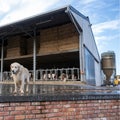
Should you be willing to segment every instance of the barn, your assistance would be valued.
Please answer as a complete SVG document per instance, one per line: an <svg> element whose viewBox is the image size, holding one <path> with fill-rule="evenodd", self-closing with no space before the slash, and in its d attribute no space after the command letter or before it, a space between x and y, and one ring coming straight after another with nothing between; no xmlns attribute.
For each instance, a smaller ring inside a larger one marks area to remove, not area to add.
<svg viewBox="0 0 120 120"><path fill-rule="evenodd" d="M48 75L53 73L56 74L55 80L59 79L63 72L67 80L83 81L89 84L97 85L97 86L101 85L101 76L100 59L97 47L95 42L93 32L92 34L91 24L88 17L87 17L82 14L72 6L68 5L60 8L43 13L17 22L2 26L0 26L0 45L1 67L0 65L1 71L1 81L3 81L3 78L6 79L4 74L10 71L10 64L13 62L18 62L32 71L33 77L33 81L39 80L43 80L43 73ZM52 79L48 77L47 79Z"/></svg>

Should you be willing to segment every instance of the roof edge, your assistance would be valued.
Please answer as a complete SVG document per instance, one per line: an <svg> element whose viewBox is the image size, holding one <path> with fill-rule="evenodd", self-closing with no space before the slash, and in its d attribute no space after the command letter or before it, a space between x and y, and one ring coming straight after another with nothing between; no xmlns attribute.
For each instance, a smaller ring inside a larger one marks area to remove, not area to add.
<svg viewBox="0 0 120 120"><path fill-rule="evenodd" d="M22 22L26 20L32 19L32 18L40 16L54 12L60 10L64 9L65 10L69 7L71 6L69 5L64 5L66 6L62 6L58 8L56 8L42 12L38 14L33 15L19 20L17 20L13 22L8 23L3 25L0 25L0 28L6 27L11 25L16 24L20 22Z"/></svg>
<svg viewBox="0 0 120 120"><path fill-rule="evenodd" d="M37 14L21 19L22 20L17 20L13 22L2 25L0 25L0 28L6 27L11 25L16 24L20 22L22 22L26 20L32 19L32 18L40 16L54 12L60 10L71 10L72 11L83 18L89 22L89 18L86 16L85 16L76 9L71 5L70 4L68 5L62 6L58 8L53 8L55 9L45 11L40 13L41 14Z"/></svg>
<svg viewBox="0 0 120 120"><path fill-rule="evenodd" d="M69 7L71 11L72 11L81 17L89 22L90 22L89 19L89 17L84 15L72 6L71 5L67 6Z"/></svg>

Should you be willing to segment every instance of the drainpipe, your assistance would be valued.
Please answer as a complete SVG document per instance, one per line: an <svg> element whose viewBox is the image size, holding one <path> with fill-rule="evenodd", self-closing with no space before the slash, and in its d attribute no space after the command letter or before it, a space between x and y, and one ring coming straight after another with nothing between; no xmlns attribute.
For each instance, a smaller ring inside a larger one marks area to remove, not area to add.
<svg viewBox="0 0 120 120"><path fill-rule="evenodd" d="M34 27L34 33L33 46L33 82L35 82L36 78L36 29Z"/></svg>
<svg viewBox="0 0 120 120"><path fill-rule="evenodd" d="M85 81L85 80L84 76L85 78L84 73L85 75L84 71L84 67L83 66L84 62L83 64L84 59L83 52L83 33L81 32L79 36L79 52L80 66L80 77L81 81Z"/></svg>
<svg viewBox="0 0 120 120"><path fill-rule="evenodd" d="M4 47L3 49L4 45L4 39L2 37L2 39L1 52L1 76L0 80L2 81L3 77L3 53Z"/></svg>

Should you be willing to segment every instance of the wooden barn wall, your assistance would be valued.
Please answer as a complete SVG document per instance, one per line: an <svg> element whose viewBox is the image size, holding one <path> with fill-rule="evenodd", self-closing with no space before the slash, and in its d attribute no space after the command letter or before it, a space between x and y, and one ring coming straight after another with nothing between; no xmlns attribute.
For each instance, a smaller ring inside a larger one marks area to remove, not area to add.
<svg viewBox="0 0 120 120"><path fill-rule="evenodd" d="M20 36L12 36L14 37L9 37L8 39L7 52L7 56L5 57L9 57L20 56L20 41L19 43L20 39Z"/></svg>
<svg viewBox="0 0 120 120"><path fill-rule="evenodd" d="M37 45L36 43L37 50L37 54L44 54L55 53L74 50L79 49L79 36L73 24L72 23L68 23L70 24L67 24L50 28L46 29L40 30L40 35L37 36ZM7 48L6 46L7 51L5 56L8 57L20 56L24 55L28 55L33 54L33 39L31 38L27 38L20 36L11 36L13 37L9 37L7 43Z"/></svg>
<svg viewBox="0 0 120 120"><path fill-rule="evenodd" d="M59 52L71 50L78 49L79 47L79 41L78 34L75 28L72 23L70 24L68 24L64 25L51 28L42 30L40 32L40 48L39 53L48 53Z"/></svg>
<svg viewBox="0 0 120 120"><path fill-rule="evenodd" d="M27 51L23 51L23 54L21 55L29 54L27 55L32 54L33 54L33 38L31 38L25 39L24 37L24 42L22 39L21 44L21 49L23 45L24 47L24 49L22 49ZM39 37L40 36L37 36L36 39L36 44L37 42L36 46L37 54L39 50L39 48L40 43L38 42L40 42ZM24 53L25 53L26 54L24 54Z"/></svg>

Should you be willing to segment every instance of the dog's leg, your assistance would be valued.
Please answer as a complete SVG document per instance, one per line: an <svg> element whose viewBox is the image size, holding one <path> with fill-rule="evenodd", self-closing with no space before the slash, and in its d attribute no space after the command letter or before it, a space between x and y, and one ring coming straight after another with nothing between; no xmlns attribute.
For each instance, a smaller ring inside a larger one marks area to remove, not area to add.
<svg viewBox="0 0 120 120"><path fill-rule="evenodd" d="M14 82L14 88L15 86L14 91L13 93L17 93L17 78L12 75L10 76L13 78Z"/></svg>
<svg viewBox="0 0 120 120"><path fill-rule="evenodd" d="M14 82L15 88L13 93L17 93L17 84L15 80Z"/></svg>
<svg viewBox="0 0 120 120"><path fill-rule="evenodd" d="M20 92L23 93L24 93L24 81L23 80L21 81Z"/></svg>
<svg viewBox="0 0 120 120"><path fill-rule="evenodd" d="M24 84L25 80L24 76L22 76L20 88L20 92L23 93L24 93Z"/></svg>
<svg viewBox="0 0 120 120"><path fill-rule="evenodd" d="M29 90L29 78L31 77L27 77L26 86L26 92L30 91Z"/></svg>

